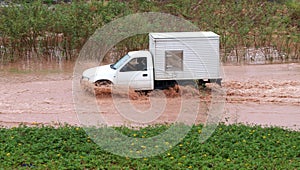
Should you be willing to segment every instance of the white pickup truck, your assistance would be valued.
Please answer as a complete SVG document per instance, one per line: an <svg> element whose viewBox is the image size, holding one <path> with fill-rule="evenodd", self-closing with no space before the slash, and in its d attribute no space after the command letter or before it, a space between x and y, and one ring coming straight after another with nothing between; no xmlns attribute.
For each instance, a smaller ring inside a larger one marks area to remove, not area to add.
<svg viewBox="0 0 300 170"><path fill-rule="evenodd" d="M83 72L82 79L87 80L95 85L110 84L119 86L128 86L133 89L138 90L149 90L166 88L175 84L178 82L191 81L197 82L201 84L209 82L214 82L221 85L219 54L219 36L212 32L167 32L163 33L149 33L149 51L131 51L114 64L100 66L88 69Z"/></svg>

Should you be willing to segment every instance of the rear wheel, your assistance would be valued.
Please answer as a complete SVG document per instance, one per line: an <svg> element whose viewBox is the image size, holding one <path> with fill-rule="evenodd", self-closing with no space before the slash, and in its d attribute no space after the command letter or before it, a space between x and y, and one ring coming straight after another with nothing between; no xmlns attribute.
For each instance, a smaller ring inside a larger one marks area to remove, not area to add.
<svg viewBox="0 0 300 170"><path fill-rule="evenodd" d="M198 88L205 88L206 87L206 83L209 81L204 81L203 79L199 79L197 83L198 83Z"/></svg>

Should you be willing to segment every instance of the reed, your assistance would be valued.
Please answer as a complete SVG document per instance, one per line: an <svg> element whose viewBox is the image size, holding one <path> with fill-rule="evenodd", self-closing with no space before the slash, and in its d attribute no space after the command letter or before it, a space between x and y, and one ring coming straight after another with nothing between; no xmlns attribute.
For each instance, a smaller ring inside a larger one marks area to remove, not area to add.
<svg viewBox="0 0 300 170"><path fill-rule="evenodd" d="M53 5L48 1L28 1L17 0L5 7L0 7L0 63L13 62L19 60L36 60L40 61L49 60L75 60L81 48L96 29L117 18L138 12L149 12L149 11L169 13L187 19L204 31L213 31L220 35L221 58L223 62L232 62L241 63L249 60L248 55L255 59L248 51L253 49L263 54L264 60L284 62L300 60L299 52L300 4L293 0L284 1L256 0L251 1L243 0L213 0L209 1L189 0L178 1L174 0L161 1L161 0L146 1L136 0L90 1L88 2L80 0L69 3L61 3ZM122 41L106 55L117 52L120 55L130 50L146 49L148 45L146 35L132 37Z"/></svg>

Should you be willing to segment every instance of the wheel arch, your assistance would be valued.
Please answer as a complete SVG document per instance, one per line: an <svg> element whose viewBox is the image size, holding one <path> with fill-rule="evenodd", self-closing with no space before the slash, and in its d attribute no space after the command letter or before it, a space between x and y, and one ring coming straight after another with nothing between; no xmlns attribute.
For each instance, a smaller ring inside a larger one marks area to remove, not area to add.
<svg viewBox="0 0 300 170"><path fill-rule="evenodd" d="M93 83L96 85L100 83L104 83L113 85L113 82L111 80L107 79L101 79L97 80Z"/></svg>

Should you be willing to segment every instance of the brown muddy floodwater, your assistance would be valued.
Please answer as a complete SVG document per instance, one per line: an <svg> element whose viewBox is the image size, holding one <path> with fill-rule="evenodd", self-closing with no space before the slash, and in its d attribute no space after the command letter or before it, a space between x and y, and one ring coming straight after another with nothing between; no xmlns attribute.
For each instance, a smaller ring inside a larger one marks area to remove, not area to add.
<svg viewBox="0 0 300 170"><path fill-rule="evenodd" d="M296 130L300 130L300 64L293 63L289 64L263 65L223 66L223 89L226 93L225 103L225 107L222 113L222 120L226 123L237 123L254 124L266 126L278 126ZM72 90L73 64L66 64L59 67L52 66L41 66L37 69L22 69L22 66L18 66L2 67L0 73L0 125L11 127L12 126L17 126L21 123L29 125L42 124L54 125L67 123L73 125L81 125L84 120L76 114L74 101L72 95ZM205 123L210 108L209 99L203 98L196 103L198 110L197 117L194 119L195 114L188 110L195 106L191 99L195 96L188 96L183 100L179 97L166 97L154 91L151 98L143 96L139 96L134 100L129 100L125 97L120 97L117 103L110 97L101 97L95 101L101 108L97 114L103 117L107 125L143 125L159 123L171 123L177 121L179 113L182 109L185 114L180 120L184 122L189 122L192 120L198 123ZM87 103L96 99L91 95L86 94L82 96ZM128 106L132 106L136 112L130 116L131 111ZM96 118L90 115L89 119ZM148 114L144 118L143 114ZM155 107L159 105L162 107Z"/></svg>

